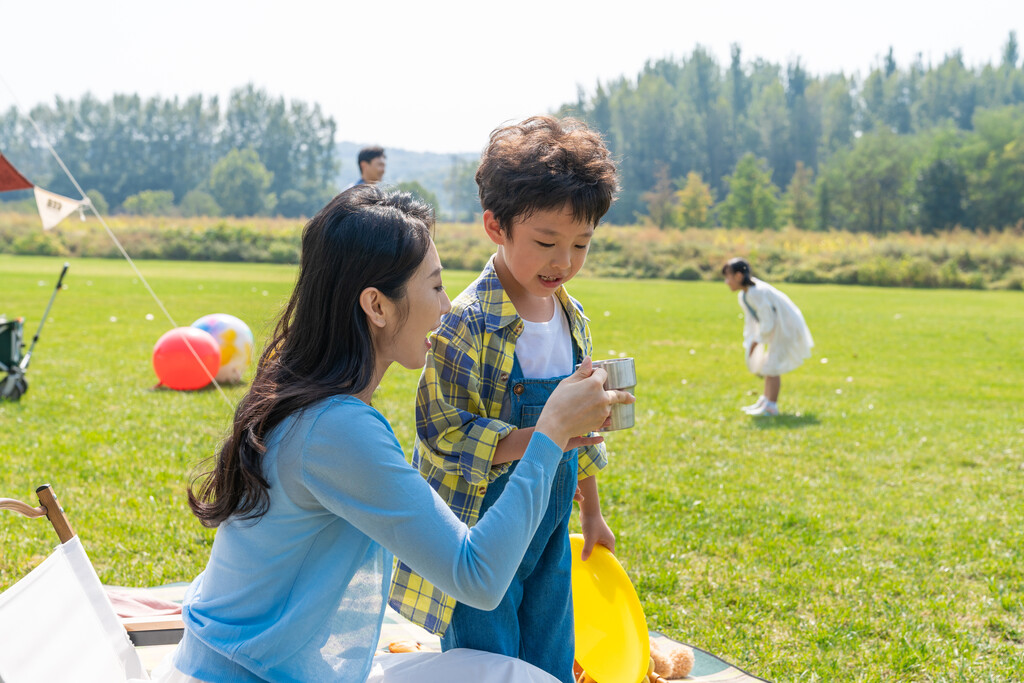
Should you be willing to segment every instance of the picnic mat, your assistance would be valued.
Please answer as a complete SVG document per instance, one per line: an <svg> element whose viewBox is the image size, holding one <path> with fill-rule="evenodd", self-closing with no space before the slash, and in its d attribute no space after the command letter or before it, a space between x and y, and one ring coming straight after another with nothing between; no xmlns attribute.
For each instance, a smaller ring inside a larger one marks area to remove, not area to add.
<svg viewBox="0 0 1024 683"><path fill-rule="evenodd" d="M680 681L710 683L752 683L756 682L769 683L764 679L752 675L718 657L691 645L694 653L694 666L689 676L683 679L673 679ZM420 643L425 650L440 652L440 642L437 636L410 622L389 607L386 611L377 651L386 651L388 644L397 641L414 641ZM665 649L677 642L658 632L649 631L650 638Z"/></svg>
<svg viewBox="0 0 1024 683"><path fill-rule="evenodd" d="M157 587L137 588L114 586L104 586L115 610L123 615L137 606L139 616L145 615L154 602L168 602L181 604L189 583L176 583ZM147 672L152 672L156 667L176 646L175 644L165 645L135 646L135 649ZM133 606L130 602L132 598L136 599L140 605Z"/></svg>
<svg viewBox="0 0 1024 683"><path fill-rule="evenodd" d="M744 671L724 660L695 646L687 644L694 651L694 666L689 675L683 679L674 679L681 681L698 681L710 683L744 683L757 682L770 683L765 679L760 678ZM649 631L650 638L663 649L668 649L671 645L679 643L656 631Z"/></svg>
<svg viewBox="0 0 1024 683"><path fill-rule="evenodd" d="M764 679L749 674L726 661L697 647L690 645L694 652L694 666L689 676L678 681L710 683L769 683ZM412 623L396 612L389 605L386 609L377 651L386 651L388 644L398 641L414 641L421 644L425 650L441 652L439 637ZM151 588L135 588L107 587L113 591L180 603L188 586L187 582ZM166 655L174 649L174 645L140 646L136 649L147 671L152 671ZM664 649L677 642L656 631L650 631L650 637Z"/></svg>

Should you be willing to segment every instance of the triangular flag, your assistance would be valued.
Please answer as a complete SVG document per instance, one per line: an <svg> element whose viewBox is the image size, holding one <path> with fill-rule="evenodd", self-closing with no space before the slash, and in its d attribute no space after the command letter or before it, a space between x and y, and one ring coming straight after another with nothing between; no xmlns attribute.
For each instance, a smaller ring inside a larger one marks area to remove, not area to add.
<svg viewBox="0 0 1024 683"><path fill-rule="evenodd" d="M54 227L81 206L83 202L49 192L38 187L34 187L34 191L38 209L44 230L48 230Z"/></svg>
<svg viewBox="0 0 1024 683"><path fill-rule="evenodd" d="M16 170L4 156L0 153L0 192L28 189L32 188L33 184L26 179L21 173Z"/></svg>

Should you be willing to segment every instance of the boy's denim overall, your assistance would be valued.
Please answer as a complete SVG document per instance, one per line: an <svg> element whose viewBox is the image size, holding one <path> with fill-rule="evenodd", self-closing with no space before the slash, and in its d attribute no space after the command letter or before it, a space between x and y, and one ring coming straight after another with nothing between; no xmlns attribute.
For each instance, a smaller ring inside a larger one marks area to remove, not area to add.
<svg viewBox="0 0 1024 683"><path fill-rule="evenodd" d="M565 683L573 683L574 633L571 585L571 555L568 527L578 476L578 451L574 449L564 453L553 483L548 508L509 588L495 611L483 611L458 603L454 610L451 623L441 640L443 651L463 647L498 653L524 660L546 671ZM521 428L535 426L545 403L563 377L544 379L524 379L518 358L515 357L508 389L511 405L509 423ZM499 498L516 463L508 471L489 485L481 507L481 516Z"/></svg>

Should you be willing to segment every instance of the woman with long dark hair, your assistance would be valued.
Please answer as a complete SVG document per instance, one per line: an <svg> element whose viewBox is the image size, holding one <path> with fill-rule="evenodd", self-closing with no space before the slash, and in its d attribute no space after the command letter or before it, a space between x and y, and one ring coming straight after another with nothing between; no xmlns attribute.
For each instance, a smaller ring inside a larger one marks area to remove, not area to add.
<svg viewBox="0 0 1024 683"><path fill-rule="evenodd" d="M428 335L451 306L441 281L441 264L430 236L433 219L430 209L407 193L386 193L372 186L359 186L336 197L303 229L301 263L295 289L260 360L252 386L237 408L234 424L212 470L194 484L188 500L198 519L218 529L207 567L188 589L183 609L185 638L157 677L164 681L418 681L475 679L549 681L548 675L518 660L468 651L375 657L394 554L458 600L492 609L505 591L545 510L554 474L569 438L601 428L613 404L632 401L630 394L603 390L604 371L586 366L557 387L538 422L535 435L499 502L469 530L406 461L386 418L371 406L372 394L393 361L411 369L423 367Z"/></svg>

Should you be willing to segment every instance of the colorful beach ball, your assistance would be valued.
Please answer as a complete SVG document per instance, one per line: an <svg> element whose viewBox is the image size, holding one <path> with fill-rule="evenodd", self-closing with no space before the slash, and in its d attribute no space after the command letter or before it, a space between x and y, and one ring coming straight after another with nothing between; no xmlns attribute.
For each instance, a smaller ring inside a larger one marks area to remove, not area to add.
<svg viewBox="0 0 1024 683"><path fill-rule="evenodd" d="M217 341L213 336L203 330L191 327L177 327L163 334L155 345L152 358L153 367L162 385L175 390L194 390L202 388L209 384L219 365L220 351Z"/></svg>
<svg viewBox="0 0 1024 683"><path fill-rule="evenodd" d="M254 340L252 332L242 320L229 314L218 313L204 316L195 321L191 326L205 331L212 335L219 345L220 351L220 365L216 377L217 382L227 384L240 382L252 359L254 351Z"/></svg>

